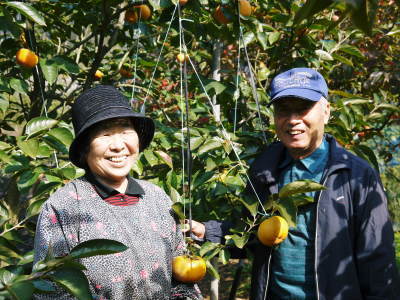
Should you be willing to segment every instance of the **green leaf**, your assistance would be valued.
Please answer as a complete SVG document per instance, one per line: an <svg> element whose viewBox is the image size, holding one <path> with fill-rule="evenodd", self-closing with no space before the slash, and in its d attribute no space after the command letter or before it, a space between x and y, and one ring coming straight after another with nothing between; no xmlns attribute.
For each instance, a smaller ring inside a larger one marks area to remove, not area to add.
<svg viewBox="0 0 400 300"><path fill-rule="evenodd" d="M255 40L255 34L253 32L249 31L244 34L242 42L243 42L246 47L248 45Z"/></svg>
<svg viewBox="0 0 400 300"><path fill-rule="evenodd" d="M175 202L172 206L172 208L175 213L181 221L185 220L186 218L183 207L183 204L180 202Z"/></svg>
<svg viewBox="0 0 400 300"><path fill-rule="evenodd" d="M292 201L296 207L297 207L309 204L315 202L315 199L313 197L302 195L295 195L297 196L292 196L290 197L290 201Z"/></svg>
<svg viewBox="0 0 400 300"><path fill-rule="evenodd" d="M209 139L200 147L199 147L198 151L197 151L199 155L222 147L223 145L222 141L223 142L220 138L214 137L210 139Z"/></svg>
<svg viewBox="0 0 400 300"><path fill-rule="evenodd" d="M193 178L193 182L192 185L193 189L195 189L200 186L207 182L209 180L214 176L214 172L213 171L205 172L200 172L199 170L198 174L197 172Z"/></svg>
<svg viewBox="0 0 400 300"><path fill-rule="evenodd" d="M49 292L54 292L57 290L53 287L55 286L49 281L39 279L33 281L34 288L42 292L51 293Z"/></svg>
<svg viewBox="0 0 400 300"><path fill-rule="evenodd" d="M230 253L228 249L221 249L219 253L219 260L220 260L222 264L226 265L229 261L230 257Z"/></svg>
<svg viewBox="0 0 400 300"><path fill-rule="evenodd" d="M257 38L260 43L261 47L262 45L263 50L266 50L268 46L267 44L268 42L268 35L264 32L257 32Z"/></svg>
<svg viewBox="0 0 400 300"><path fill-rule="evenodd" d="M69 73L76 74L77 74L80 72L80 68L79 67L71 58L64 56L56 56L51 59L51 60L55 62L59 68Z"/></svg>
<svg viewBox="0 0 400 300"><path fill-rule="evenodd" d="M18 251L8 240L3 237L0 236L0 257L2 256L8 258L21 258L21 256L17 253Z"/></svg>
<svg viewBox="0 0 400 300"><path fill-rule="evenodd" d="M56 64L52 63L52 60L40 59L39 63L44 76L48 83L51 85L57 80L58 74L58 68Z"/></svg>
<svg viewBox="0 0 400 300"><path fill-rule="evenodd" d="M204 138L202 137L194 137L190 138L190 146L192 151L195 150L204 143Z"/></svg>
<svg viewBox="0 0 400 300"><path fill-rule="evenodd" d="M12 161L11 157L4 152L5 151L0 150L0 161L2 161L8 164L9 163Z"/></svg>
<svg viewBox="0 0 400 300"><path fill-rule="evenodd" d="M378 0L366 0L362 1L350 1L355 3L349 7L352 23L361 30L368 35L372 35L373 22L374 22L378 7Z"/></svg>
<svg viewBox="0 0 400 300"><path fill-rule="evenodd" d="M12 148L12 146L10 144L0 141L0 150L6 150Z"/></svg>
<svg viewBox="0 0 400 300"><path fill-rule="evenodd" d="M298 194L309 192L318 191L326 189L324 186L318 183L311 180L298 180L300 181L295 181L287 184L283 187L281 189L279 192L279 199L289 197L293 195Z"/></svg>
<svg viewBox="0 0 400 300"><path fill-rule="evenodd" d="M353 66L353 64L351 60L347 59L347 58L334 53L332 54L332 58L338 61L348 65L351 66Z"/></svg>
<svg viewBox="0 0 400 300"><path fill-rule="evenodd" d="M10 81L10 87L17 92L23 94L27 94L29 91L29 85L24 81L19 79L13 78Z"/></svg>
<svg viewBox="0 0 400 300"><path fill-rule="evenodd" d="M386 110L390 112L400 112L400 107L396 106L398 105L394 105L387 103L382 103L375 107L374 112L378 111L382 111Z"/></svg>
<svg viewBox="0 0 400 300"><path fill-rule="evenodd" d="M221 94L226 88L226 86L221 83L217 81L213 81L209 83L205 86L206 91L210 94L213 94L209 92L211 91L209 90L214 90L214 94L217 95Z"/></svg>
<svg viewBox="0 0 400 300"><path fill-rule="evenodd" d="M170 188L170 197L173 202L174 203L178 203L182 201L182 198L178 191L173 187L172 186L168 188Z"/></svg>
<svg viewBox="0 0 400 300"><path fill-rule="evenodd" d="M129 248L120 242L112 240L106 239L92 239L94 240L89 240L79 244L72 249L69 255L74 258L83 258L98 255L104 255L122 252Z"/></svg>
<svg viewBox="0 0 400 300"><path fill-rule="evenodd" d="M226 235L226 239L228 237L233 240L234 243L237 248L242 249L246 244L247 243L250 236L251 235L247 232L243 232L243 234L244 235L240 236L236 234L231 235L227 236Z"/></svg>
<svg viewBox="0 0 400 300"><path fill-rule="evenodd" d="M36 158L39 148L39 142L36 138L25 140L24 142L20 136L18 139L17 137L17 144L18 146L24 153L25 154L33 158Z"/></svg>
<svg viewBox="0 0 400 300"><path fill-rule="evenodd" d="M9 101L5 99L0 95L0 111L3 113L5 113L7 110L9 106Z"/></svg>
<svg viewBox="0 0 400 300"><path fill-rule="evenodd" d="M170 156L166 153L162 151L158 150L154 152L157 155L159 159L165 163L172 169L173 169L173 164L171 156Z"/></svg>
<svg viewBox="0 0 400 300"><path fill-rule="evenodd" d="M71 268L62 268L47 276L52 280L52 281L56 283L61 287L80 300L92 300L92 296L89 288L89 284L87 279L83 272L79 270Z"/></svg>
<svg viewBox="0 0 400 300"><path fill-rule="evenodd" d="M7 289L13 297L13 299L18 300L31 300L33 295L34 289L33 283L28 281L20 281L15 283L8 287L7 288Z"/></svg>
<svg viewBox="0 0 400 300"><path fill-rule="evenodd" d="M62 127L52 128L48 133L48 135L52 136L58 140L66 146L70 146L73 140L73 134L69 129Z"/></svg>
<svg viewBox="0 0 400 300"><path fill-rule="evenodd" d="M46 199L40 199L42 200L37 200L29 205L29 206L26 213L26 217L31 217L39 214L42 206Z"/></svg>
<svg viewBox="0 0 400 300"><path fill-rule="evenodd" d="M25 133L28 135L32 135L50 129L58 123L58 121L50 118L44 117L37 117L32 119L26 124Z"/></svg>
<svg viewBox="0 0 400 300"><path fill-rule="evenodd" d="M294 25L300 24L303 20L311 18L313 15L323 10L332 4L334 2L331 0L307 0L307 2L301 6L301 7L297 12L295 16L293 21Z"/></svg>
<svg viewBox="0 0 400 300"><path fill-rule="evenodd" d="M346 45L341 45L338 50L339 51L341 51L356 57L364 59L365 58L362 52L356 47L351 45L348 45L344 44Z"/></svg>
<svg viewBox="0 0 400 300"><path fill-rule="evenodd" d="M43 141L49 146L53 149L59 152L66 154L68 154L68 148L62 143L57 139L50 135L47 135L42 137Z"/></svg>
<svg viewBox="0 0 400 300"><path fill-rule="evenodd" d="M363 158L373 165L373 166L379 173L379 165L377 159L373 150L369 147L365 145L354 145L356 146L352 146L351 149L353 151L359 156Z"/></svg>
<svg viewBox="0 0 400 300"><path fill-rule="evenodd" d="M258 201L254 201L253 203L249 204L243 199L241 198L237 199L243 204L253 217L256 216L256 215L258 211L258 207L259 203Z"/></svg>
<svg viewBox="0 0 400 300"><path fill-rule="evenodd" d="M21 190L25 188L31 187L37 180L39 178L39 174L34 172L31 171L33 170L27 170L22 173L18 181L17 186L18 184L18 189Z"/></svg>
<svg viewBox="0 0 400 300"><path fill-rule="evenodd" d="M6 9L2 10L2 16L0 16L0 30L7 31L8 31L12 34L15 39L18 39L20 35L22 30L21 29L13 19L13 18L10 13Z"/></svg>
<svg viewBox="0 0 400 300"><path fill-rule="evenodd" d="M361 99L349 99L347 100L348 99L344 100L343 104L347 106L356 105L363 105L373 103L373 100Z"/></svg>
<svg viewBox="0 0 400 300"><path fill-rule="evenodd" d="M210 254L211 253L215 250L219 248L219 244L218 243L214 243L207 241L201 247L199 253L200 256L203 257L208 253Z"/></svg>
<svg viewBox="0 0 400 300"><path fill-rule="evenodd" d="M329 53L323 50L319 49L314 52L319 56L319 58L322 60L332 61L333 59L332 55Z"/></svg>
<svg viewBox="0 0 400 300"><path fill-rule="evenodd" d="M32 263L34 259L34 251L32 250L23 254L23 255L19 261L18 260L18 265L21 266Z"/></svg>
<svg viewBox="0 0 400 300"><path fill-rule="evenodd" d="M137 159L133 165L132 168L133 171L139 175L141 175L142 174L144 169L142 168L144 168L143 164L140 159Z"/></svg>
<svg viewBox="0 0 400 300"><path fill-rule="evenodd" d="M279 40L280 36L280 32L279 31L276 31L268 33L268 40L270 44L271 45L272 45Z"/></svg>
<svg viewBox="0 0 400 300"><path fill-rule="evenodd" d="M207 272L213 276L214 278L219 279L220 279L219 273L216 270L209 260L206 260Z"/></svg>
<svg viewBox="0 0 400 300"><path fill-rule="evenodd" d="M291 227L296 227L297 208L293 201L289 198L282 198L279 203L275 204L280 214L287 222L290 228Z"/></svg>
<svg viewBox="0 0 400 300"><path fill-rule="evenodd" d="M39 25L44 26L46 26L45 22L43 18L36 9L29 4L17 1L11 1L3 3L6 5L12 7L22 14L24 15L31 20Z"/></svg>
<svg viewBox="0 0 400 300"><path fill-rule="evenodd" d="M66 168L61 168L60 171L62 176L66 178L71 180L75 178L76 178L76 169L72 167L64 167Z"/></svg>
<svg viewBox="0 0 400 300"><path fill-rule="evenodd" d="M157 157L154 153L154 152L148 149L147 149L143 151L143 154L148 163L149 163L151 167L155 166L159 164L159 161Z"/></svg>

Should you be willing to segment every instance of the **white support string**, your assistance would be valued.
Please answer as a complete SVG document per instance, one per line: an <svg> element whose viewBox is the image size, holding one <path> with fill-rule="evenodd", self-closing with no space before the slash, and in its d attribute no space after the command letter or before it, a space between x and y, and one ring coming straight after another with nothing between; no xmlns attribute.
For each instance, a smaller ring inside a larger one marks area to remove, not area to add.
<svg viewBox="0 0 400 300"><path fill-rule="evenodd" d="M259 197L253 184L242 161L239 156L233 143L221 120L216 120L219 125L221 126L223 135L225 140L227 140L233 151L241 168L244 172L249 184L262 208L265 214L267 213L263 205L263 203ZM182 47L185 55L185 60L187 59L192 67L192 68L198 79L203 90L212 109L213 116L214 114L215 116L216 108L207 92L205 87L191 59L186 53L186 46L182 38L183 26L182 28L180 12L179 10L179 24L180 46L180 53L182 53ZM154 68L146 94L142 108L143 112L150 91L157 67L159 63L163 49L171 27L177 9L179 4L176 4L175 8L171 19L163 42L162 47L158 56L156 64ZM247 52L246 46L244 42L241 27L240 29L240 38L243 42L245 53L249 66L251 79L253 79L253 75ZM180 75L181 81L181 86L180 84L181 94L181 110L183 107L183 78L182 65L181 67ZM181 124L182 130L182 146L184 145L184 117L182 112ZM253 91L254 95L258 109L259 107L257 93ZM183 166L183 170L185 170L184 159L184 151L183 147L182 148ZM238 73L240 66L240 59L238 59ZM260 110L258 110L260 121L261 122ZM240 54L240 40L239 42L239 56ZM182 178L183 185L184 183L184 175ZM235 116L235 127L236 125L236 114ZM237 78L237 88L238 86L238 76ZM265 139L265 133L263 133ZM190 140L187 142L190 143Z"/></svg>
<svg viewBox="0 0 400 300"><path fill-rule="evenodd" d="M252 88L253 96L257 106L257 111L263 137L266 144L267 144L267 138L266 138L264 125L262 121L260 105L258 100L258 96L255 84L254 76L251 63L248 54L246 45L244 39L242 29L240 26L240 40L243 44L244 51L246 60L248 67L250 76L249 81Z"/></svg>
<svg viewBox="0 0 400 300"><path fill-rule="evenodd" d="M37 76L41 99L43 103L43 106L42 111L43 109L46 117L47 118L48 118L47 105L47 99L46 101L44 97L43 88L41 82L41 78L39 72L38 65L36 65L34 70L35 70ZM56 151L57 150L53 149L53 154L57 170L58 169L59 169L58 157L57 156Z"/></svg>
<svg viewBox="0 0 400 300"><path fill-rule="evenodd" d="M267 214L262 202L258 195L252 182L250 178L247 173L247 171L243 164L243 163L238 154L236 150L235 146L232 142L229 135L226 130L221 120L217 120L222 129L222 133L223 133L225 139L227 140L231 147L235 155L240 166L244 172L245 175L255 195L263 210L265 214ZM196 75L205 94L207 98L209 103L213 110L213 113L215 110L215 105L213 104L211 99L207 92L203 83L191 59L188 56L188 59Z"/></svg>
<svg viewBox="0 0 400 300"><path fill-rule="evenodd" d="M136 82L137 73L137 63L139 47L139 42L140 32L138 37L137 35L136 48L134 60L134 68L133 77L134 75L133 82L131 95L131 99L133 99L134 98ZM135 35L135 29L132 34L134 37ZM140 11L141 13L141 10Z"/></svg>
<svg viewBox="0 0 400 300"><path fill-rule="evenodd" d="M240 37L238 43L237 66L236 79L235 88L234 101L235 99L234 118L234 136L236 133L237 118L238 100L240 95L239 86L240 63L241 52L240 41ZM240 30L241 30L241 26L239 1L237 1L237 8L238 22Z"/></svg>
<svg viewBox="0 0 400 300"><path fill-rule="evenodd" d="M172 23L173 19L174 19L177 8L177 5L176 5L170 21L169 24L160 52L158 56L156 64L153 71L147 91L145 97L144 102L142 106L142 112L144 112L144 110L148 95L149 95L149 91L150 91L157 67L159 63L164 46L170 30Z"/></svg>
<svg viewBox="0 0 400 300"><path fill-rule="evenodd" d="M183 65L184 64L180 63L180 97L181 119L181 144L182 166L182 195L185 195L185 166L186 168L185 161L185 144L184 125L185 121L184 116L185 118L183 107L184 107L183 84ZM179 52L181 55L182 51L182 35L183 35L181 19L181 12L179 7L178 9L179 31ZM183 212L186 220L186 201L183 201ZM185 235L183 232L184 239L184 243L186 249L186 244ZM176 5L177 8L179 4L179 1ZM190 143L190 139L188 142ZM188 118L188 116L185 117Z"/></svg>

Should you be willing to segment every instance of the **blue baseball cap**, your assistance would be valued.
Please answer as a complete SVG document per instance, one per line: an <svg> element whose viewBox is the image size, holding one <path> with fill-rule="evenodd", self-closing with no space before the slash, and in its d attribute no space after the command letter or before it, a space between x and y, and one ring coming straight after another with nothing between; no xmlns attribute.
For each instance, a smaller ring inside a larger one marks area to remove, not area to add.
<svg viewBox="0 0 400 300"><path fill-rule="evenodd" d="M271 100L269 106L278 100L284 98L293 97L316 102L320 100L322 96L326 99L328 98L328 88L325 80L321 74L314 69L306 68L294 68L277 75L272 81L270 87L270 96Z"/></svg>

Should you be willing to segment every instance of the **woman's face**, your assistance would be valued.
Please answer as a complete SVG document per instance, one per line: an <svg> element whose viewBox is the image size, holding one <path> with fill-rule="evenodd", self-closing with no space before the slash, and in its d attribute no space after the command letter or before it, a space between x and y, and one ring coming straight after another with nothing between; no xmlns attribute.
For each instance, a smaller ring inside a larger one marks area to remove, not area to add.
<svg viewBox="0 0 400 300"><path fill-rule="evenodd" d="M119 185L125 182L126 177L134 164L139 152L139 138L131 123L128 119L113 119L109 123L105 122L103 128L99 127L91 134L91 141L89 145L89 149L86 160L89 168L93 174L99 177L105 183L112 186Z"/></svg>

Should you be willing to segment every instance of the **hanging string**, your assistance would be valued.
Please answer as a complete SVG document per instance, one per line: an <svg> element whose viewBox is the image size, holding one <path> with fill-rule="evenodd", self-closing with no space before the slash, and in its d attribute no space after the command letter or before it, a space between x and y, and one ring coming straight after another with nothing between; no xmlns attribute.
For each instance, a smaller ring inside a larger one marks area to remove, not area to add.
<svg viewBox="0 0 400 300"><path fill-rule="evenodd" d="M145 97L144 102L142 106L141 111L143 114L145 111L145 105L150 91L157 68L160 61L161 55L164 48L165 43L169 33L172 23L173 20L175 16L175 14L177 10L178 5L176 5L170 21L169 24L168 28L163 41L161 49L158 56L157 61L152 74L147 90Z"/></svg>
<svg viewBox="0 0 400 300"><path fill-rule="evenodd" d="M243 47L247 64L248 65L249 75L249 81L252 88L252 91L254 99L256 103L258 116L260 125L261 126L261 130L265 144L269 143L268 142L266 137L264 124L262 120L261 114L261 110L258 98L258 94L256 88L253 71L252 72L252 67L248 54L246 45L244 40L242 28L240 26L240 40L243 44Z"/></svg>
<svg viewBox="0 0 400 300"><path fill-rule="evenodd" d="M134 29L133 28L132 35L134 37L136 37L136 49L134 59L133 82L131 95L131 99L133 99L134 98L136 82L137 73L137 63L139 47L139 40L141 33L139 26L141 18L141 9L139 9L140 12L139 16L138 20L139 18L138 28ZM138 31L138 33L135 32Z"/></svg>
<svg viewBox="0 0 400 300"><path fill-rule="evenodd" d="M182 25L182 20L181 16L180 5L178 4L179 27L180 41L180 55L183 52L184 57L183 62L180 62L181 70L183 64L183 81L185 106L186 122L186 155L187 187L187 191L189 226L189 231L192 237L192 203L191 198L192 164L192 158L191 151L190 138L189 111L188 89L187 68L187 57L188 59L187 49L184 36L184 29Z"/></svg>
<svg viewBox="0 0 400 300"><path fill-rule="evenodd" d="M187 83L187 60L189 62L203 90L212 109L214 116L216 111L215 105L212 102L212 100L208 94L204 85L190 57L187 55L185 42L183 36L183 28L181 22L180 9L179 4L177 4L172 15L158 58L151 77L142 108L142 112L144 112L144 108L150 91L156 70L160 60L163 49L171 27L175 14L178 8L179 20L180 44L180 53L184 52L185 58L183 64L183 70L181 74L181 101L182 101L183 88L185 87L186 117L187 149L187 158L191 157L190 141L189 116L188 90ZM244 173L246 178L260 205L265 214L267 214L263 205L263 203L259 197L243 163L221 120L216 120L222 129L222 133L224 137L228 142L234 153L239 165ZM242 30L240 28L240 39L243 43L244 48L247 61L249 66L250 78L253 90L254 97L257 105L259 118L261 123L261 112L255 87L253 75L245 43L244 42ZM189 206L190 204L191 192L190 188L191 182L191 161L188 161L186 167L183 160L183 170L187 169L188 175L188 192ZM184 117L183 114L181 119L182 133L182 145L184 145L184 132L183 128L184 124ZM189 219L190 233L191 231L191 205L189 208ZM263 135L265 142L267 142L264 130L263 131ZM240 68L240 62L238 59L238 71ZM184 149L182 149L183 159L184 161ZM181 102L181 107L183 107L183 103ZM184 185L184 176L182 181ZM238 85L238 77L236 80ZM240 43L238 49L240 50ZM184 86L183 82L186 83Z"/></svg>
<svg viewBox="0 0 400 300"><path fill-rule="evenodd" d="M185 163L185 137L184 133L185 115L183 112L184 102L184 90L183 92L184 84L184 79L183 74L184 70L182 62L180 65L180 97L181 119L181 146L182 168L182 194L185 195L185 172L186 168ZM180 10L179 3L177 3L178 9L179 34L179 53L182 54L182 31L181 14ZM186 201L183 201L183 210L186 220ZM184 238L185 247L186 246L186 242ZM189 228L191 225L189 223ZM190 144L190 139L189 142Z"/></svg>
<svg viewBox="0 0 400 300"><path fill-rule="evenodd" d="M237 115L238 104L238 100L240 95L239 86L240 64L241 53L240 40L239 38L238 45L237 64L236 80L235 85L235 89L234 98L235 102L234 115L234 127L233 131L234 135L236 135ZM241 28L240 12L239 3L237 0L237 11L239 28Z"/></svg>
<svg viewBox="0 0 400 300"><path fill-rule="evenodd" d="M44 89L42 85L42 79L43 79L40 74L38 64L33 69L38 79L38 83L40 95L42 102L42 104L41 115L44 110L45 117L48 118L47 105L47 101L44 96ZM29 25L27 30L26 31L28 35L28 39L30 48L36 50L34 47L32 38L30 25ZM55 149L53 149L53 154L57 170L59 167L58 158Z"/></svg>
<svg viewBox="0 0 400 300"><path fill-rule="evenodd" d="M262 208L262 209L266 215L267 214L262 202L258 195L254 186L250 178L247 173L247 171L245 167L236 150L235 146L231 140L229 135L224 126L221 120L217 120L218 124L221 126L223 135L224 135L224 139L226 139L231 147L235 155L239 165L244 172L244 173L249 184L256 197ZM209 103L213 110L214 113L215 111L215 106L212 102L211 98L208 94L204 85L190 57L188 57L188 61L189 61L192 67L192 68L196 75L205 94Z"/></svg>

